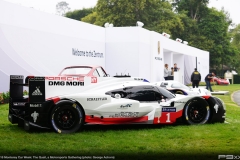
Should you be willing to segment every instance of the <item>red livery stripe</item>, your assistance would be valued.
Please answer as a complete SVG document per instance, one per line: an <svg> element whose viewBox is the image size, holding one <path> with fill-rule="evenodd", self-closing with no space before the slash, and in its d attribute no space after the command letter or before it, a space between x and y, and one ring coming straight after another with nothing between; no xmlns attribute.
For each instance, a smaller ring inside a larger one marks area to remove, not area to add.
<svg viewBox="0 0 240 160"><path fill-rule="evenodd" d="M45 100L52 100L54 103L55 104L61 99L58 97L52 97Z"/></svg>
<svg viewBox="0 0 240 160"><path fill-rule="evenodd" d="M201 97L205 98L203 99L208 99L212 96L206 95Z"/></svg>

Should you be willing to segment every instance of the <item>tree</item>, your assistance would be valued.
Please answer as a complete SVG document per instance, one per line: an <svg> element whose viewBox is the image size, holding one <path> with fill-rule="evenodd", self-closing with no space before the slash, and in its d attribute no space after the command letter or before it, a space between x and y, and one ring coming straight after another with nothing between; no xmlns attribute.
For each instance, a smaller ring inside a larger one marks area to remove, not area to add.
<svg viewBox="0 0 240 160"><path fill-rule="evenodd" d="M63 16L64 16L66 12L70 10L71 9L67 6L70 5L64 1L57 3L56 8L57 14Z"/></svg>
<svg viewBox="0 0 240 160"><path fill-rule="evenodd" d="M228 28L231 23L230 15L222 9L223 10L219 11L214 8L208 8L207 5L209 2L209 0L174 0L173 6L174 6L177 13L181 15L182 22L184 23L184 31L176 34L178 36L188 41L190 45L210 52L210 67L217 69L221 74L223 70L223 66L229 64L228 62L232 62L235 54L235 50L231 47L230 42L230 38L228 34Z"/></svg>
<svg viewBox="0 0 240 160"><path fill-rule="evenodd" d="M230 31L230 35L232 39L231 43L240 50L240 24L238 24L235 28Z"/></svg>
<svg viewBox="0 0 240 160"><path fill-rule="evenodd" d="M183 11L187 11L187 15L192 18L192 19L197 21L203 16L205 11L206 11L207 7L207 5L209 2L209 0L174 0L174 2L172 3L174 7L177 12Z"/></svg>
<svg viewBox="0 0 240 160"><path fill-rule="evenodd" d="M233 59L231 64L229 65L231 65L231 69L234 69L238 72L236 73L240 73L240 62L239 64L240 56L240 25L239 23L236 27L229 31L231 32L229 34L231 38L231 45L233 49L236 53L235 57Z"/></svg>
<svg viewBox="0 0 240 160"><path fill-rule="evenodd" d="M230 38L228 34L228 28L231 23L224 11L219 11L214 8L209 8L207 14L206 12L206 16L202 18L200 22L198 24L199 31L201 35L205 36L209 39L213 40L214 41L214 45L210 50L209 48L210 56L210 66L216 68L220 71L221 69L223 72L223 66L226 61L226 60L230 60L231 56L234 56L235 53L228 51L231 51L230 46Z"/></svg>
<svg viewBox="0 0 240 160"><path fill-rule="evenodd" d="M77 10L71 11L66 13L65 16L72 19L79 20L81 21L82 18L85 17L90 14L94 12L92 11L95 9L91 8L84 8L81 10Z"/></svg>
<svg viewBox="0 0 240 160"><path fill-rule="evenodd" d="M183 29L183 25L180 18L177 14L173 13L171 4L169 2L162 0L99 0L96 6L96 10L92 13L83 18L82 17L82 21L90 23L97 25L102 26L107 22L112 23L116 26L135 26L137 21L140 21L144 23L144 28L155 31L160 33L165 32L169 34L176 31L181 32Z"/></svg>

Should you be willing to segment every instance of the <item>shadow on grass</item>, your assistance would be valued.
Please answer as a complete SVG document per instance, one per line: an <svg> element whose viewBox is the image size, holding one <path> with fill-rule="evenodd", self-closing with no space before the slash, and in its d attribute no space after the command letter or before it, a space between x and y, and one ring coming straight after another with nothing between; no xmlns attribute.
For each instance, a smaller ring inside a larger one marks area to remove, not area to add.
<svg viewBox="0 0 240 160"><path fill-rule="evenodd" d="M85 125L82 130L83 131L107 131L114 130L112 131L121 130L136 130L153 129L160 129L165 127L174 126L179 126L182 124L166 125L162 125L164 124L159 125L147 124L122 124L118 125Z"/></svg>
<svg viewBox="0 0 240 160"><path fill-rule="evenodd" d="M159 129L172 126L183 126L183 124L166 125L160 124L162 125L144 124L122 124L118 125L85 125L81 128L79 132L84 132L89 131L94 132L105 131L109 131L126 130L124 131L131 130L136 130L155 129ZM47 129L32 127L31 128L29 131L24 130L24 127L13 124L15 125L8 124L10 125L3 125L2 124L1 129L7 131L22 132L22 131L30 133L40 133L38 134L45 133L51 133L55 131L52 129Z"/></svg>

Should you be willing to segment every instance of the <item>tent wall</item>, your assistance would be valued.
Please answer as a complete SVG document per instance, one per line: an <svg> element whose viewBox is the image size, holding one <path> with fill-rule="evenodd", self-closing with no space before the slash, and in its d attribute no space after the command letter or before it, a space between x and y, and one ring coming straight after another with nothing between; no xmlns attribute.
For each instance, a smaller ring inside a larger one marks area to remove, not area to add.
<svg viewBox="0 0 240 160"><path fill-rule="evenodd" d="M57 75L65 66L82 65L90 65L97 64L105 67L105 29L97 26L77 21L60 16L49 14L32 9L13 4L0 0L0 67L1 83L0 88L0 92L8 90L9 86L9 75L14 74L27 76L28 75Z"/></svg>
<svg viewBox="0 0 240 160"><path fill-rule="evenodd" d="M185 64L193 60L186 60L184 56L190 56L197 57L198 68L202 75L206 75L209 71L209 52L204 51L175 41L167 38L156 32L135 26L131 27L111 27L105 28L70 19L60 16L50 14L0 0L0 73L1 79L0 92L7 91L9 87L9 75L44 75L57 75L65 66L84 65L102 65L111 76L118 74L130 74L131 76L142 77L152 82L164 80L163 76L164 66L165 62L169 64L169 70L176 62L183 76L185 72ZM190 65L189 69L193 70Z"/></svg>

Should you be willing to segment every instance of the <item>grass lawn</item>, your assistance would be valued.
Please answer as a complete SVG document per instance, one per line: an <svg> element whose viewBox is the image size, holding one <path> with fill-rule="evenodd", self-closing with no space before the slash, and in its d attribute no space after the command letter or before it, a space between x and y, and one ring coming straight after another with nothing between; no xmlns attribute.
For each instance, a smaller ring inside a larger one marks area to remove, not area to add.
<svg viewBox="0 0 240 160"><path fill-rule="evenodd" d="M240 107L231 100L231 94L235 91L240 90L240 85L223 86L213 86L213 90L226 90L230 91L230 95L218 95L225 103L227 107L226 121L229 123L217 124L193 125L160 126L158 125L131 125L109 126L85 126L82 131L74 134L58 134L52 131L44 130L36 130L32 132L27 132L16 125L12 125L7 119L8 113L8 104L0 105L0 156L14 156L78 156L78 158L87 159L98 159L93 156L99 156L98 158L107 159L115 158L116 159L197 159L218 159L218 155L225 155L229 154L236 155L240 155Z"/></svg>

